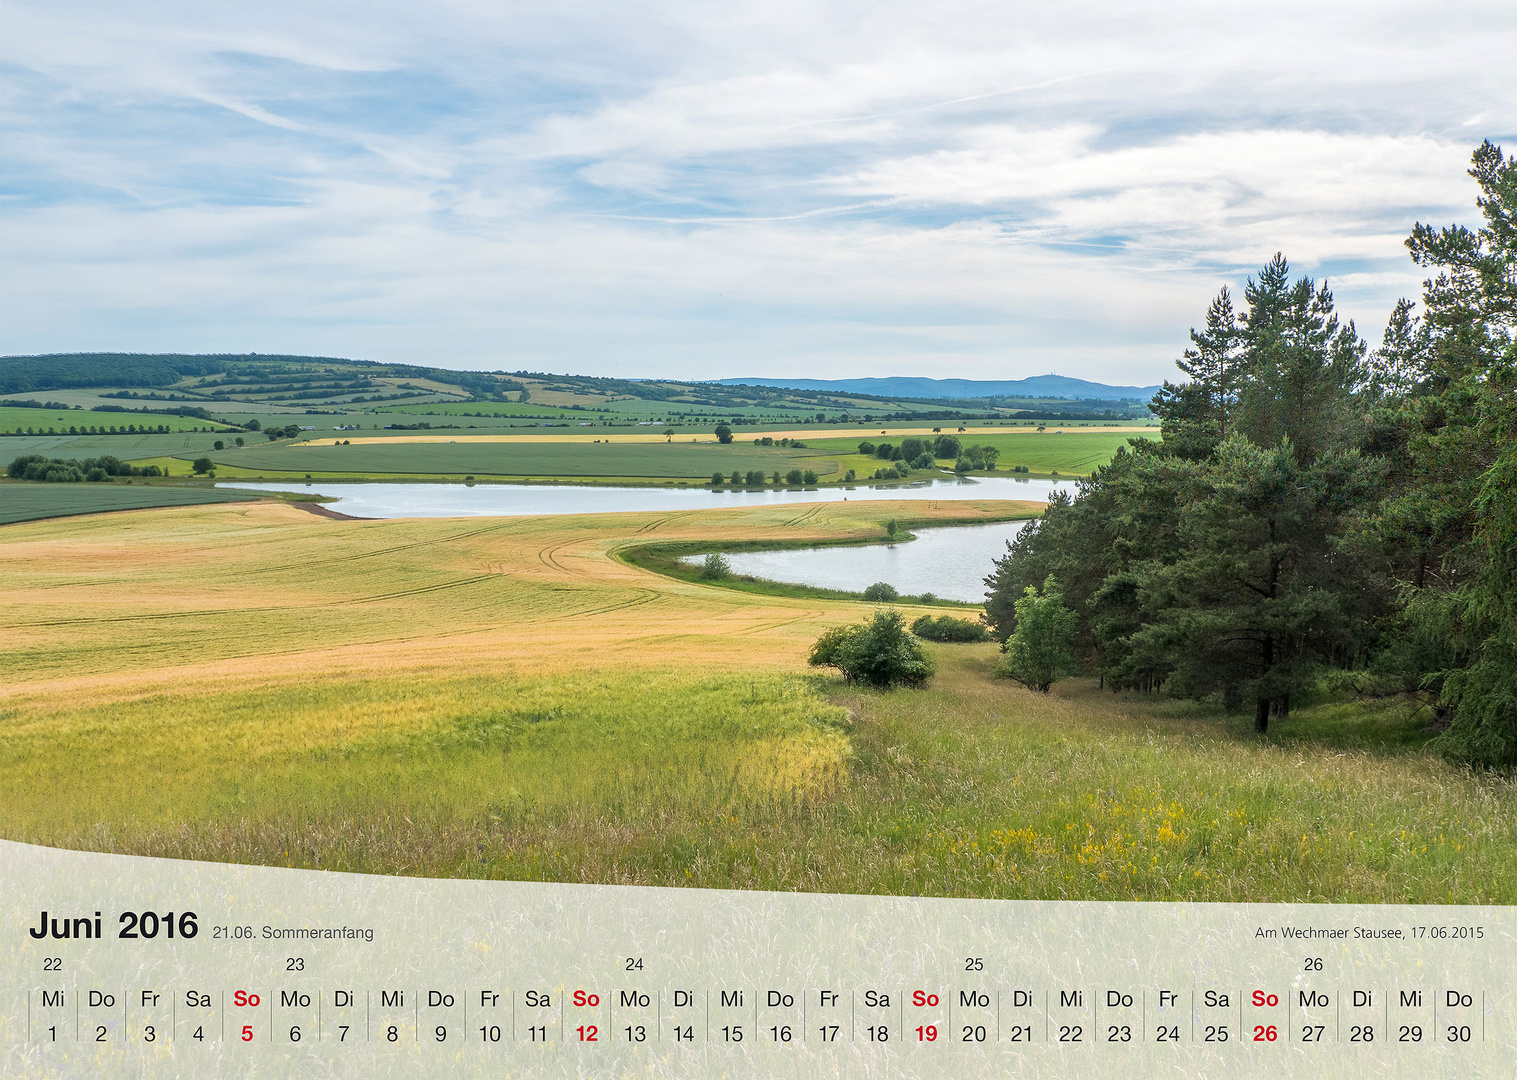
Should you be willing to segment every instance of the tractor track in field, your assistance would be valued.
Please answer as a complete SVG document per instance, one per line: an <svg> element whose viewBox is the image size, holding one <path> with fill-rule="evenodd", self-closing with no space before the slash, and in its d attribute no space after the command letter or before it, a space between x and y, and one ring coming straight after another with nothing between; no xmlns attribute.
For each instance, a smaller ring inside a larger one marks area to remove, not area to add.
<svg viewBox="0 0 1517 1080"><path fill-rule="evenodd" d="M251 568L230 573L227 577L232 578L279 572L295 569L308 569L312 567L335 565L470 539L508 528L516 522L496 522L489 526L425 540L389 546L351 555L264 567Z"/></svg>
<svg viewBox="0 0 1517 1080"><path fill-rule="evenodd" d="M337 607L380 602L465 587L482 582L499 580L499 574L485 573L465 578L365 597L338 601L321 606L328 607Z"/></svg>
<svg viewBox="0 0 1517 1080"><path fill-rule="evenodd" d="M784 527L791 527L803 524L815 517L826 504L822 503L815 503L805 512L782 523Z"/></svg>

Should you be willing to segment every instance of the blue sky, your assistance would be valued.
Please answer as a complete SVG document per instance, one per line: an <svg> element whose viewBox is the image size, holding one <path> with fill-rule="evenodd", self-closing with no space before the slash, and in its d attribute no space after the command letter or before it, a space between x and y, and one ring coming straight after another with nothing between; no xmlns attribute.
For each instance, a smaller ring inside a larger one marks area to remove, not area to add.
<svg viewBox="0 0 1517 1080"><path fill-rule="evenodd" d="M918 375L1010 379L1049 372L1133 385L1163 379L1220 284L1238 283L1280 249L1299 271L1329 278L1342 310L1373 340L1397 296L1418 294L1421 276L1401 245L1413 223L1475 220L1468 156L1483 137L1517 151L1517 8L1510 3L1307 3L675 3L256 3L6 0L0 8L0 353L88 350L297 352L470 367L669 377Z"/></svg>

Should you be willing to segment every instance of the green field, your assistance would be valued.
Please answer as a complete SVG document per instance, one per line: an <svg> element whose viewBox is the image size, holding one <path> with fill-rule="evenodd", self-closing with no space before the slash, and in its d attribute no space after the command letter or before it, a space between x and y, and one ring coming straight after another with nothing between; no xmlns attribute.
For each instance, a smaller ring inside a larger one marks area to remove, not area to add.
<svg viewBox="0 0 1517 1080"><path fill-rule="evenodd" d="M700 442L644 443L527 442L521 441L481 443L409 442L355 444L346 446L260 445L209 453L214 462L239 468L298 474L380 474L637 477L670 477L709 480L714 471L777 470L783 474L795 468L829 472L835 467L830 459L814 456L812 451Z"/></svg>
<svg viewBox="0 0 1517 1080"><path fill-rule="evenodd" d="M185 452L210 450L218 439L228 443L232 437L220 432L183 432L167 434L66 436L15 436L0 438L0 464L6 464L23 454L43 454L50 457L81 459L109 454L131 461L168 456ZM243 435L245 440L262 439L258 434Z"/></svg>
<svg viewBox="0 0 1517 1080"><path fill-rule="evenodd" d="M995 447L1000 450L997 472L1008 472L1016 465L1026 466L1032 474L1086 475L1109 461L1133 437L1157 438L1157 434L1139 435L1123 432L1081 432L1077 429L1057 434L1052 426L1045 432L966 434L957 436L965 446L976 444ZM857 455L856 449L860 441L885 442L898 446L902 437L861 434L857 438L841 439L827 438L807 439L807 445L844 454L839 460L839 467L855 469L862 477L888 461ZM951 467L952 462L946 461L942 465Z"/></svg>
<svg viewBox="0 0 1517 1080"><path fill-rule="evenodd" d="M253 496L245 492L224 491L209 487L189 486L150 486L139 481L131 485L119 480L113 483L0 483L0 525L49 518L114 511L240 501L246 501Z"/></svg>
<svg viewBox="0 0 1517 1080"><path fill-rule="evenodd" d="M97 412L85 410L54 410L0 406L0 432L11 433L30 428L40 434L46 434L50 431L66 436L70 427L78 428L85 427L166 426L173 432L186 432L201 429L226 430L223 425L197 418L166 414L129 412Z"/></svg>

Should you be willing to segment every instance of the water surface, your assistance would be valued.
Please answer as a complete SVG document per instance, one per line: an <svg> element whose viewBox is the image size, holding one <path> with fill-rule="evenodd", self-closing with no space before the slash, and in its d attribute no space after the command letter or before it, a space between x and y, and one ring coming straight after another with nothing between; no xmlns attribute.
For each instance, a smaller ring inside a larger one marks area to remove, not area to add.
<svg viewBox="0 0 1517 1080"><path fill-rule="evenodd" d="M991 524L915 530L916 540L902 543L840 546L764 552L727 553L726 557L735 573L800 584L861 592L875 582L886 582L903 594L917 595L927 591L946 599L982 602L986 591L983 579L992 572L992 561L1006 553L1006 543L1030 522L1016 521ZM695 555L685 561L700 563L705 555Z"/></svg>
<svg viewBox="0 0 1517 1080"><path fill-rule="evenodd" d="M1046 502L1055 489L1072 486L1073 481L979 477L974 479L945 478L890 485L865 485L811 489L714 489L708 486L670 487L632 487L484 484L403 483L251 482L227 481L217 487L254 490L304 491L337 499L329 508L357 517L372 518L582 514L631 511L659 512L801 503L879 500L1013 500Z"/></svg>

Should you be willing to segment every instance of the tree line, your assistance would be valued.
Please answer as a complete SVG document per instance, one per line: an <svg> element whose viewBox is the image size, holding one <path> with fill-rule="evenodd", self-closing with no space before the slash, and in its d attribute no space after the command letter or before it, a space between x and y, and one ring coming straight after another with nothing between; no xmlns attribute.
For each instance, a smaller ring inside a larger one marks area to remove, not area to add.
<svg viewBox="0 0 1517 1080"><path fill-rule="evenodd" d="M1517 218L1517 162L1487 141L1473 155L1479 227L1416 225L1405 245L1427 277L1420 306L1405 299L1396 304L1378 348L1371 349L1337 313L1328 283L1295 276L1279 254L1246 284L1240 302L1223 287L1178 363L1188 381L1165 384L1150 406L1161 422L1162 441L1137 439L1079 485L1077 498L1057 492L1040 523L1021 532L988 579L987 623L1003 643L1015 633L1027 597L1055 592L1070 613L1067 633L1076 662L1111 687L1159 691L1251 712L1259 732L1307 696L1326 689L1425 694L1444 730L1437 742L1453 758L1497 767L1517 764Z"/></svg>

